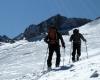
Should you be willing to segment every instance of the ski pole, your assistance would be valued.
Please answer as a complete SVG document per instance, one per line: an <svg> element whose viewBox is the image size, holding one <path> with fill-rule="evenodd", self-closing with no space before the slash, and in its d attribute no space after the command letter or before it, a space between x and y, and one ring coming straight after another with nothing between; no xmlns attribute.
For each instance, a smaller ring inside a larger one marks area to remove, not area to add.
<svg viewBox="0 0 100 80"><path fill-rule="evenodd" d="M65 49L64 47L64 51L63 60L63 65L64 67L65 55Z"/></svg>
<svg viewBox="0 0 100 80"><path fill-rule="evenodd" d="M87 58L88 60L88 54L87 43L85 42L86 48Z"/></svg>
<svg viewBox="0 0 100 80"><path fill-rule="evenodd" d="M45 57L43 67L43 72L44 70L46 61L48 52L48 47L47 49L46 56Z"/></svg>
<svg viewBox="0 0 100 80"><path fill-rule="evenodd" d="M72 41L71 43L70 52L69 63L70 63L71 56L72 48Z"/></svg>

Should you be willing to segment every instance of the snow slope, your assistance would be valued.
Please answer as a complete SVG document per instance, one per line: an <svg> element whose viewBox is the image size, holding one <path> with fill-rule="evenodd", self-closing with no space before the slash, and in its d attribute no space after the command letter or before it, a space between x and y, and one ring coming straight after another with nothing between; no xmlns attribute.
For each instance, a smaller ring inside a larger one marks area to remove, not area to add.
<svg viewBox="0 0 100 80"><path fill-rule="evenodd" d="M64 50L65 49L61 48L61 67L58 69L55 68L55 55L54 53L53 60L53 64L52 66L53 70L49 72L44 74L42 73L46 55L47 49L47 45L43 40L34 42L28 42L24 40L19 41L13 44L4 44L1 46L0 47L0 80L100 80L100 34L100 20L96 20L83 26L79 28L80 32L84 34L84 36L87 40L87 44L88 50L89 59L85 58L87 57L86 46L84 42L82 42L82 54L81 58L82 60L78 62L74 63L71 62L70 58L71 48L71 44L69 41L69 37L71 36L63 36L66 44L65 54L64 55ZM47 67L45 62L45 71ZM64 67L63 64L63 59L64 61ZM71 30L70 35L72 32ZM70 60L70 64L69 61L69 59Z"/></svg>

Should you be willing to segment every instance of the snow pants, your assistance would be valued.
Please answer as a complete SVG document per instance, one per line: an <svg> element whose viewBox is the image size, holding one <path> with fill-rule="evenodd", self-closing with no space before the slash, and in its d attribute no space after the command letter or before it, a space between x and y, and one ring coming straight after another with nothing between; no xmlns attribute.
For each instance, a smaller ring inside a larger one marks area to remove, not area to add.
<svg viewBox="0 0 100 80"><path fill-rule="evenodd" d="M79 58L81 55L81 44L75 43L73 43L73 48L72 57L72 61L75 61L76 53L77 50L77 60L79 60Z"/></svg>
<svg viewBox="0 0 100 80"><path fill-rule="evenodd" d="M56 54L56 64L55 64L57 68L59 66L60 62L60 55L61 57L60 52L60 47L57 47L49 46L49 53L47 61L47 66L50 67L52 66L52 57L55 50Z"/></svg>

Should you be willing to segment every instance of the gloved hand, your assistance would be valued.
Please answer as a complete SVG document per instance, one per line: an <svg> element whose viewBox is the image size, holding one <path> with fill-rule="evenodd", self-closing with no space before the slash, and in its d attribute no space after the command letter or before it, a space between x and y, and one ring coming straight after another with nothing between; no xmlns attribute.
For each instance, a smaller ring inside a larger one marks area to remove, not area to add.
<svg viewBox="0 0 100 80"><path fill-rule="evenodd" d="M65 44L63 44L62 47L65 48Z"/></svg>
<svg viewBox="0 0 100 80"><path fill-rule="evenodd" d="M86 38L84 41L85 42L87 42Z"/></svg>

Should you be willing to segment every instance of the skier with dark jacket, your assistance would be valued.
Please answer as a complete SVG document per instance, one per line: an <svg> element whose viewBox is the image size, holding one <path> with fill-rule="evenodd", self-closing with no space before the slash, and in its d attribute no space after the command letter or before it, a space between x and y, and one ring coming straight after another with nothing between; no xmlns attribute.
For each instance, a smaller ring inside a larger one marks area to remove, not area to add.
<svg viewBox="0 0 100 80"><path fill-rule="evenodd" d="M48 34L45 38L44 40L48 45L49 51L48 60L47 58L47 63L48 69L51 69L52 63L51 64L52 58L54 51L56 52L56 57L57 55L56 60L56 65L54 66L59 67L60 63L60 55L61 57L60 53L60 49L59 40L61 40L62 47L66 48L65 47L65 44L61 34L57 31L56 27L52 26L51 27L50 26L48 30Z"/></svg>
<svg viewBox="0 0 100 80"><path fill-rule="evenodd" d="M85 43L86 41L86 40L81 33L80 34L78 29L75 29L74 28L73 33L70 38L70 41L73 42L73 48L72 57L72 61L75 62L76 60L75 55L76 57L76 50L77 52L77 60L78 62L80 55L81 57L81 38Z"/></svg>

